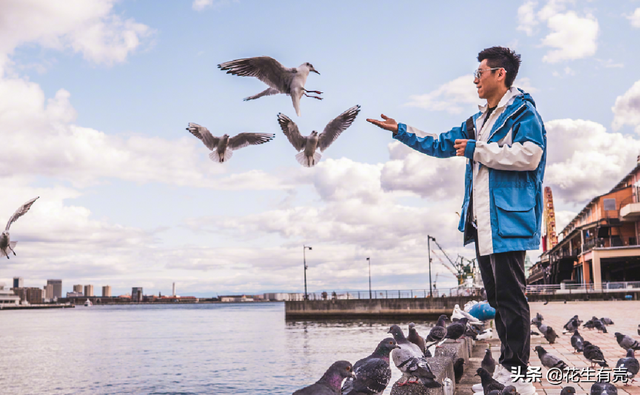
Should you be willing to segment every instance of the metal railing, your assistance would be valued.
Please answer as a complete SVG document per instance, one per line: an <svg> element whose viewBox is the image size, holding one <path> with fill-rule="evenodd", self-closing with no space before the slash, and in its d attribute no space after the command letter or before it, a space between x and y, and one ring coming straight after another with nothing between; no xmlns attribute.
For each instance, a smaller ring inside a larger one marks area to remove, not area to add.
<svg viewBox="0 0 640 395"><path fill-rule="evenodd" d="M371 296L368 290L360 290L336 292L332 291L312 292L308 293L309 300L329 300L336 299L340 300L349 299L405 299L426 298L430 298L429 289L412 289L408 290L371 290ZM474 296L481 297L481 289L477 288L457 288L451 288L433 289L433 297L437 298L467 296ZM304 300L304 294L290 294L290 300Z"/></svg>
<svg viewBox="0 0 640 395"><path fill-rule="evenodd" d="M632 292L640 292L640 281L630 281L628 282L606 282L602 284L600 289L596 289L593 283L584 284L576 283L551 284L545 285L527 285L526 290L528 294L543 294L547 295L562 294L596 293L617 292L623 292L627 291Z"/></svg>

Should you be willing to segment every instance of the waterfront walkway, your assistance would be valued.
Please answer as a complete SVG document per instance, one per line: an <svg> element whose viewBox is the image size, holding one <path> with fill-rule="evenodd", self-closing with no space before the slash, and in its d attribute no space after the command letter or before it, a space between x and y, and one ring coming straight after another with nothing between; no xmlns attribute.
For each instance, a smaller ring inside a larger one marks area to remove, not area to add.
<svg viewBox="0 0 640 395"><path fill-rule="evenodd" d="M543 315L544 319L543 323L551 326L559 336L554 345L549 343L541 336L532 336L530 366L542 366L534 348L539 344L548 352L562 359L571 367L585 368L590 366L590 362L581 354L575 353L570 341L572 333L562 334L564 324L576 314L585 322L593 316L600 318L605 317L611 318L615 324L607 326L608 333L602 333L581 327L579 331L583 338L600 347L610 368L614 368L618 360L625 356L625 352L617 343L614 333L619 332L640 340L637 330L640 320L640 301L601 301L569 302L565 303L561 302L551 302L546 305L542 302L534 302L530 304L532 318L537 312ZM546 373L547 369L543 367L542 382L535 384L538 389L538 395L559 395L562 387L570 385L576 388L577 394L588 394L593 382L568 383L564 382L560 385L550 384L546 379ZM636 377L636 382L626 386L620 383L615 384L618 389L618 394L640 395L640 377ZM496 361L499 355L499 342L492 342L493 355ZM475 346L485 348L483 342L479 341ZM640 358L640 351L636 351L636 358ZM535 326L530 327L537 331Z"/></svg>

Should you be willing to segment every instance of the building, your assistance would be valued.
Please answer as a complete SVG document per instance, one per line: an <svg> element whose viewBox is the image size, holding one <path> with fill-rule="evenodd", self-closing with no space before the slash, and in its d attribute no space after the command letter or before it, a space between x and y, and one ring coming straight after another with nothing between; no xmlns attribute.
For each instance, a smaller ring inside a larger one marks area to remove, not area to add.
<svg viewBox="0 0 640 395"><path fill-rule="evenodd" d="M172 296L174 296L175 298L176 294L176 284L174 281L172 288Z"/></svg>
<svg viewBox="0 0 640 395"><path fill-rule="evenodd" d="M94 296L94 294L93 285L85 285L84 288L84 296L90 297Z"/></svg>
<svg viewBox="0 0 640 395"><path fill-rule="evenodd" d="M251 297L246 296L248 295L230 295L226 296L219 296L221 302L252 302L255 300Z"/></svg>
<svg viewBox="0 0 640 395"><path fill-rule="evenodd" d="M24 286L22 277L14 277L13 280L13 287L14 289L19 288L23 288Z"/></svg>
<svg viewBox="0 0 640 395"><path fill-rule="evenodd" d="M67 292L66 295L67 298L75 298L82 297L84 296L82 292L78 292L74 291L72 292Z"/></svg>
<svg viewBox="0 0 640 395"><path fill-rule="evenodd" d="M133 287L132 289L131 298L131 302L142 302L143 300L143 288L141 287Z"/></svg>
<svg viewBox="0 0 640 395"><path fill-rule="evenodd" d="M52 284L48 284L43 287L43 292L45 301L52 301L54 298L54 287Z"/></svg>
<svg viewBox="0 0 640 395"><path fill-rule="evenodd" d="M102 287L102 297L111 297L112 295L111 286L107 285Z"/></svg>
<svg viewBox="0 0 640 395"><path fill-rule="evenodd" d="M19 305L20 301L20 297L16 295L15 295L13 291L9 289L6 289L4 283L0 283L0 306L5 305Z"/></svg>
<svg viewBox="0 0 640 395"><path fill-rule="evenodd" d="M57 298L61 298L62 294L62 280L58 279L51 279L47 280L47 285L52 285L53 287L53 295L51 299Z"/></svg>
<svg viewBox="0 0 640 395"><path fill-rule="evenodd" d="M44 292L42 289L35 287L30 287L26 288L13 288L14 294L20 297L21 302L26 302L30 304L42 304L44 297Z"/></svg>
<svg viewBox="0 0 640 395"><path fill-rule="evenodd" d="M637 166L607 193L594 197L560 233L558 244L553 248L542 255L541 261L531 268L528 284L558 284L570 282L580 284L592 284L594 289L601 290L604 283L613 282L640 281L640 247L638 243L640 236L640 156Z"/></svg>
<svg viewBox="0 0 640 395"><path fill-rule="evenodd" d="M83 285L81 284L77 284L73 286L73 292L83 294Z"/></svg>

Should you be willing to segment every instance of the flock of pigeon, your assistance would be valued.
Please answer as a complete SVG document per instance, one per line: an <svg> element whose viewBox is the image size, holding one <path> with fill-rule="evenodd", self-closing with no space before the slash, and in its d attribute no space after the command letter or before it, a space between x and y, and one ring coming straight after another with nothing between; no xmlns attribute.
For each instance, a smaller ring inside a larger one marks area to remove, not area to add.
<svg viewBox="0 0 640 395"><path fill-rule="evenodd" d="M322 100L319 96L308 95L308 93L322 94L322 92L306 90L304 86L310 72L321 74L309 63L304 63L296 68L287 68L271 57L262 56L235 60L219 64L218 67L229 74L257 78L269 86L266 90L244 99L245 101L257 99L264 96L279 94L285 94L291 96L295 111L300 117L300 99L304 96ZM320 161L321 155L317 150L324 152L337 138L344 131L352 124L360 110L360 106L356 105L350 108L329 122L321 134L314 130L307 137L300 134L297 124L280 112L277 117L281 129L291 144L299 153L295 156L297 161L305 167L312 167ZM221 163L227 161L231 158L233 151L251 145L258 145L271 141L276 135L265 133L241 133L231 137L225 133L222 137L214 137L207 128L195 123L189 123L187 130L200 139L211 152L209 156L212 161Z"/></svg>
<svg viewBox="0 0 640 395"><path fill-rule="evenodd" d="M603 368L609 367L602 351L598 346L584 339L579 332L580 325L590 330L596 330L604 333L608 333L606 326L614 324L612 320L606 317L601 318L593 317L585 323L575 315L563 326L563 333L572 333L571 344L576 353L583 353L584 357L591 362L591 367L598 365ZM618 360L615 368L625 369L628 381L625 385L635 381L635 377L640 370L640 365L634 354L634 350L640 350L640 342L622 333L616 332L615 336L618 343L625 351L626 355ZM543 366L549 369L554 368L563 370L569 366L558 357L549 353L541 346L536 346L535 350ZM559 337L551 327L543 323L544 317L538 312L532 320L532 324L536 326L540 332L531 331L531 335L543 335L550 344L554 343ZM617 389L612 383L596 382L591 389L591 395L612 394L617 394ZM564 389L571 388L574 394L574 387L568 386ZM640 335L640 325L637 333Z"/></svg>
<svg viewBox="0 0 640 395"><path fill-rule="evenodd" d="M450 378L443 379L442 383L438 382L427 361L446 339L457 340L464 336L482 340L487 333L481 332L469 323L469 318L462 315L456 316L455 309L451 323L445 327L448 316L441 315L426 337L419 336L414 323L408 325L408 335L406 337L399 325L392 325L388 331L393 337L383 339L377 346L372 354L365 358L358 360L353 366L347 361L338 361L332 364L324 374L316 383L296 391L292 395L343 395L382 394L388 385L392 375L390 360L401 372L403 377L396 383L400 386L415 384L430 388L443 388L445 394L452 394L453 384ZM454 363L455 382L459 383L464 371L464 358L458 358ZM475 323L480 322L472 317ZM509 393L514 395L515 391Z"/></svg>

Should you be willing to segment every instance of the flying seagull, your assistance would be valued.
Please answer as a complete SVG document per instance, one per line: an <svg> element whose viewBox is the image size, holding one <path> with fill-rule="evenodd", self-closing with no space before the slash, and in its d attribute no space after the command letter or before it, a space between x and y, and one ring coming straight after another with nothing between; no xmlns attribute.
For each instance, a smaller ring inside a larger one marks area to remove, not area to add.
<svg viewBox="0 0 640 395"><path fill-rule="evenodd" d="M314 130L309 136L302 136L299 131L298 126L288 117L280 112L278 115L278 121L282 130L290 142L297 151L301 151L296 156L297 161L305 167L312 167L319 162L321 158L321 154L315 150L318 148L324 152L337 138L340 134L350 126L360 111L360 106L357 105L350 108L338 116L326 125L323 132L319 134Z"/></svg>
<svg viewBox="0 0 640 395"><path fill-rule="evenodd" d="M15 212L10 218L7 224L5 229L2 233L0 237L0 256L6 256L8 260L11 252L15 256L16 254L14 249L18 241L11 241L10 236L9 229L12 223L16 221L20 217L29 211L29 210L32 205L39 197L35 197L37 198L32 199L25 203L19 208Z"/></svg>
<svg viewBox="0 0 640 395"><path fill-rule="evenodd" d="M212 161L221 163L230 160L234 151L249 145L259 145L270 141L275 138L275 134L261 133L240 133L235 136L230 138L226 133L221 137L214 137L206 127L190 122L187 130L200 139L212 152L208 155Z"/></svg>
<svg viewBox="0 0 640 395"><path fill-rule="evenodd" d="M229 74L241 76L255 77L267 84L269 88L257 94L243 99L246 101L255 99L265 96L277 94L286 94L292 97L293 105L298 116L300 116L300 100L303 95L321 100L321 97L308 95L307 93L323 94L319 91L311 91L304 88L307 78L310 72L321 74L310 63L306 62L295 68L286 68L272 57L262 56L235 60L219 64L218 67Z"/></svg>

